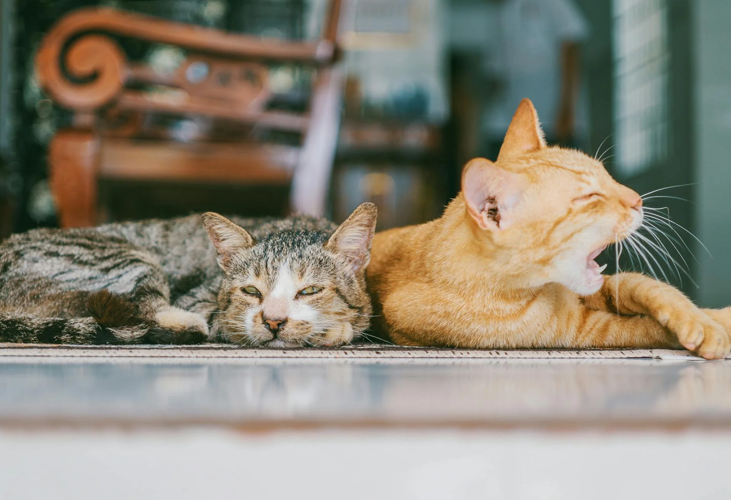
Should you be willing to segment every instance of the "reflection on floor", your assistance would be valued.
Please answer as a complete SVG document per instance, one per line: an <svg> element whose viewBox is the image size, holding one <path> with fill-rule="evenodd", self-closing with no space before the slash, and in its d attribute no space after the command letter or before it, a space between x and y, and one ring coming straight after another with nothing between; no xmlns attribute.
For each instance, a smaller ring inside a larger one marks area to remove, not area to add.
<svg viewBox="0 0 731 500"><path fill-rule="evenodd" d="M463 351L377 347L334 350L269 351L205 346L197 348L56 348L17 346L0 348L0 497L4 500L172 498L182 500L225 497L326 499L447 499L480 498L520 500L547 499L575 500L731 498L731 484L727 481L731 450L731 361L704 362L678 351Z"/></svg>
<svg viewBox="0 0 731 500"><path fill-rule="evenodd" d="M0 424L13 425L62 424L154 424L219 423L253 428L285 426L439 426L452 425L486 427L608 425L652 427L656 426L685 425L731 429L731 361L710 362L643 359L516 359L453 357L413 359L371 358L335 359L244 357L70 357L0 356Z"/></svg>

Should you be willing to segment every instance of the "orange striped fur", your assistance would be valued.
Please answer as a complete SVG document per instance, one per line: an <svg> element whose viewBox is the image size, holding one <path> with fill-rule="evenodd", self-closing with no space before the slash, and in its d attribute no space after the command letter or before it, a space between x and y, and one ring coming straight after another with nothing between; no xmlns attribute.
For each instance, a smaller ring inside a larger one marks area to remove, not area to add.
<svg viewBox="0 0 731 500"><path fill-rule="evenodd" d="M463 171L462 192L452 201L441 218L424 224L386 231L375 235L367 277L376 310L376 322L397 344L481 348L685 347L708 359L724 357L731 348L731 309L701 310L674 287L639 274L627 273L604 277L593 260L602 248L635 232L642 222L641 197L612 179L599 161L577 151L546 146L533 104L524 99L516 113L496 163L477 158L468 163Z"/></svg>

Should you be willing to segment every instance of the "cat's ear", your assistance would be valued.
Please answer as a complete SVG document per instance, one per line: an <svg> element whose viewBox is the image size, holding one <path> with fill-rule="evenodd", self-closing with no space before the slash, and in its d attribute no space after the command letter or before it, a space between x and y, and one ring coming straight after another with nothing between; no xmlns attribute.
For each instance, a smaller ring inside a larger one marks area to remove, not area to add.
<svg viewBox="0 0 731 500"><path fill-rule="evenodd" d="M203 224L218 254L218 261L219 265L224 271L229 267L236 252L252 246L254 241L247 231L219 214L209 212L202 215Z"/></svg>
<svg viewBox="0 0 731 500"><path fill-rule="evenodd" d="M363 271L370 261L370 251L377 218L377 207L372 203L364 203L358 206L355 210L338 228L324 246L330 250L343 256L347 262L351 272Z"/></svg>
<svg viewBox="0 0 731 500"><path fill-rule="evenodd" d="M546 147L544 133L541 127L536 110L531 101L527 98L522 100L515 113L507 132L498 156L498 161L504 158L537 151Z"/></svg>
<svg viewBox="0 0 731 500"><path fill-rule="evenodd" d="M480 228L487 230L503 230L510 226L514 221L512 210L519 200L525 189L525 180L522 175L502 168L490 161L482 158L478 158L470 161L464 168L462 176L462 189L469 215L477 223Z"/></svg>

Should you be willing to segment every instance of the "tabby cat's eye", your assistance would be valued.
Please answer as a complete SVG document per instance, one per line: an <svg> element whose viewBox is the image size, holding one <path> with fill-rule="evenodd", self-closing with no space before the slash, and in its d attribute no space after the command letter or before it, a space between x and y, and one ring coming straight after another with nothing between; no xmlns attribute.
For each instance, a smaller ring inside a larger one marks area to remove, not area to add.
<svg viewBox="0 0 731 500"><path fill-rule="evenodd" d="M318 293L323 290L322 289L321 287L314 286L310 286L303 289L298 292L298 296L311 295Z"/></svg>
<svg viewBox="0 0 731 500"><path fill-rule="evenodd" d="M242 288L242 291L247 294L252 296L261 297L261 293L256 287L252 286L247 286Z"/></svg>

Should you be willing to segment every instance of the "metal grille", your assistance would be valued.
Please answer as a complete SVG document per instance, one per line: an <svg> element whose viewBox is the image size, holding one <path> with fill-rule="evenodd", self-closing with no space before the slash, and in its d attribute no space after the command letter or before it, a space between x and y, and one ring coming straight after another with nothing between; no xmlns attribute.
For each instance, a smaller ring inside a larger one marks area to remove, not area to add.
<svg viewBox="0 0 731 500"><path fill-rule="evenodd" d="M667 0L613 0L614 28L614 68L615 90L614 98L617 166L620 172L626 175L635 175L663 162L668 156L669 113L668 106L668 72L669 66Z"/></svg>

